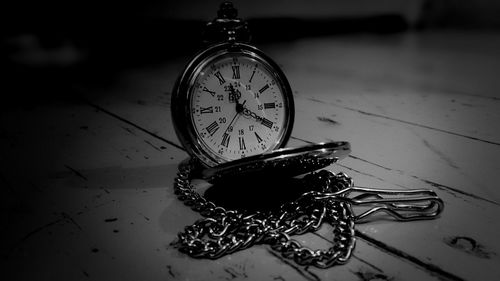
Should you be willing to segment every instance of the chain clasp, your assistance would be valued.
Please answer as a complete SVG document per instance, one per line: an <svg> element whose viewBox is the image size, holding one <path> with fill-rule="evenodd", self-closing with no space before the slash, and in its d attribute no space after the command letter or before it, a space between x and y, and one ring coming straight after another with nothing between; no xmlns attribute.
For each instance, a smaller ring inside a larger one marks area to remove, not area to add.
<svg viewBox="0 0 500 281"><path fill-rule="evenodd" d="M384 212L399 221L407 221L433 219L437 217L444 210L444 202L431 190L420 189L404 190L377 189L362 187L357 187L351 186L332 193L319 193L315 198L319 200L330 199L341 201L351 204L352 207L356 206L363 207L372 207L357 215L354 218L357 223L367 222L365 218L377 213Z"/></svg>

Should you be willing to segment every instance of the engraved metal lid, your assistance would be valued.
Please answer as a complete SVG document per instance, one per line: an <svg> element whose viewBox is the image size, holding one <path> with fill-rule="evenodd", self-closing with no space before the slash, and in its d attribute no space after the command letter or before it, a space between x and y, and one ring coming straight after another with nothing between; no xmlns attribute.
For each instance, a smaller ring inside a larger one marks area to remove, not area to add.
<svg viewBox="0 0 500 281"><path fill-rule="evenodd" d="M241 180L245 178L286 176L291 177L303 174L323 168L344 158L349 154L351 150L348 142L327 142L296 148L285 148L228 162L212 167L201 170L201 177L211 183L215 183L221 180Z"/></svg>

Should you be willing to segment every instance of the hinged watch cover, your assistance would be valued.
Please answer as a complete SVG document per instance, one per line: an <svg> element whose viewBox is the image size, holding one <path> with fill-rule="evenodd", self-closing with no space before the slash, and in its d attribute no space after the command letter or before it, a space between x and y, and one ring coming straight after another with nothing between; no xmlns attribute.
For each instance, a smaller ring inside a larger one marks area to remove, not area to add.
<svg viewBox="0 0 500 281"><path fill-rule="evenodd" d="M346 157L351 151L349 142L329 142L327 143L321 143L295 148L285 148L220 164L214 167L206 168L201 171L201 177L211 183L216 183L221 181L242 180L246 178L265 177L292 177L321 169Z"/></svg>

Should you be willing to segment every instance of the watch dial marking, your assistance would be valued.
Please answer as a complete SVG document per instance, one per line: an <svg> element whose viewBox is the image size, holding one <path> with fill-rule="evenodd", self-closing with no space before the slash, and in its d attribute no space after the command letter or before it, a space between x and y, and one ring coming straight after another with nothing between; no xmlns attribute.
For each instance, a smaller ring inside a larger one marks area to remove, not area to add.
<svg viewBox="0 0 500 281"><path fill-rule="evenodd" d="M273 124L274 123L266 118L263 118L262 120L262 124L270 129L272 128Z"/></svg>
<svg viewBox="0 0 500 281"><path fill-rule="evenodd" d="M264 109L271 109L275 108L275 103L264 103Z"/></svg>
<svg viewBox="0 0 500 281"><path fill-rule="evenodd" d="M233 74L232 79L240 79L240 72L239 67L238 65L234 65L233 64L232 69Z"/></svg>
<svg viewBox="0 0 500 281"><path fill-rule="evenodd" d="M226 147L227 149L229 144L230 138L230 136L226 133L224 133L222 139L221 145Z"/></svg>
<svg viewBox="0 0 500 281"><path fill-rule="evenodd" d="M256 68L258 67L255 67L248 82L249 83L251 83L256 71Z"/></svg>
<svg viewBox="0 0 500 281"><path fill-rule="evenodd" d="M200 107L200 114L211 113L213 113L213 107L211 106L207 107Z"/></svg>
<svg viewBox="0 0 500 281"><path fill-rule="evenodd" d="M203 91L209 93L213 96L215 96L215 91L212 91L207 88L208 87L203 87Z"/></svg>
<svg viewBox="0 0 500 281"><path fill-rule="evenodd" d="M220 72L221 71L216 71L214 75L218 78L219 82L220 85L224 84L226 82L224 78Z"/></svg>
<svg viewBox="0 0 500 281"><path fill-rule="evenodd" d="M261 94L269 88L269 86L267 83L266 85L262 87L259 91L260 95Z"/></svg>
<svg viewBox="0 0 500 281"><path fill-rule="evenodd" d="M258 142L259 143L260 143L264 140L256 133L258 132L254 132L255 135Z"/></svg>
<svg viewBox="0 0 500 281"><path fill-rule="evenodd" d="M215 121L210 124L210 125L206 127L206 131L212 136L213 136L215 132L219 129L219 126L217 122Z"/></svg>
<svg viewBox="0 0 500 281"><path fill-rule="evenodd" d="M240 150L246 150L245 140L244 137L239 137L239 146Z"/></svg>

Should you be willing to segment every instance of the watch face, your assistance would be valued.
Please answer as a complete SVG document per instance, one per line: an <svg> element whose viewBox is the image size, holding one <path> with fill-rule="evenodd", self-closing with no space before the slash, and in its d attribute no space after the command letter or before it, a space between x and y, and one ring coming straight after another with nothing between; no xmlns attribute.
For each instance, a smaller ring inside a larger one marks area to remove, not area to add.
<svg viewBox="0 0 500 281"><path fill-rule="evenodd" d="M187 90L186 109L188 122L184 122L188 129L189 135L196 150L202 155L201 160L210 166L221 163L263 153L278 148L283 145L289 135L293 118L293 103L288 82L277 66L252 47L247 48L223 48L206 56L192 69Z"/></svg>

